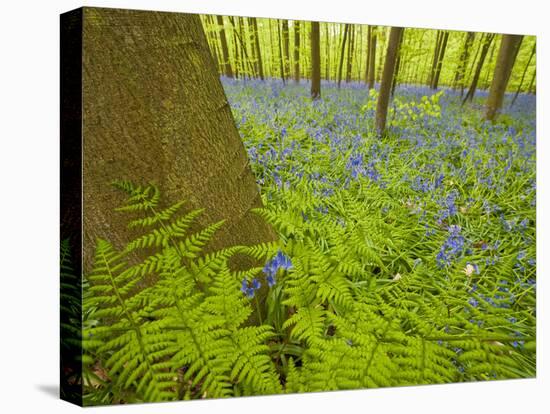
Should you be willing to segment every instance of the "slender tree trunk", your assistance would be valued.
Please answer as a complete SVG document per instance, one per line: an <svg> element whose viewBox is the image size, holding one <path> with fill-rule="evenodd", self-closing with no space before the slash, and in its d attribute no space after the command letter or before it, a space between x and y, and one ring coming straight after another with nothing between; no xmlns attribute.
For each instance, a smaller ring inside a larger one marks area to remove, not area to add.
<svg viewBox="0 0 550 414"><path fill-rule="evenodd" d="M369 48L370 52L369 56L368 73L368 89L370 90L374 88L375 84L376 59L377 37L377 26L373 26L371 34L371 44Z"/></svg>
<svg viewBox="0 0 550 414"><path fill-rule="evenodd" d="M467 32L461 53L459 63L456 71L454 80L453 85L453 89L460 89L460 94L462 98L464 89L464 77L467 64L469 57L472 44L475 38L475 32Z"/></svg>
<svg viewBox="0 0 550 414"><path fill-rule="evenodd" d="M319 22L311 22L311 96L313 100L319 99L321 96L321 90L320 77L321 71L320 64L321 66L320 57L320 33Z"/></svg>
<svg viewBox="0 0 550 414"><path fill-rule="evenodd" d="M83 93L86 98L83 102L83 185L84 245L86 270L90 268L96 238L106 238L120 248L134 235L114 208L121 203L123 196L110 187L112 180L129 179L144 184L152 182L160 187L167 204L186 199L186 209L205 208L197 223L201 227L225 219L226 223L214 237L210 247L216 249L239 244L251 244L275 239L275 232L250 209L263 206L254 176L248 164L247 156L211 56L198 15L101 8L85 8L83 38ZM138 38L140 42L128 43L129 38Z"/></svg>
<svg viewBox="0 0 550 414"><path fill-rule="evenodd" d="M282 42L283 43L281 32L281 25L278 19L277 21L278 41L279 51L279 55L280 75L284 85L286 83L285 74L285 69L284 58Z"/></svg>
<svg viewBox="0 0 550 414"><path fill-rule="evenodd" d="M330 75L331 61L331 44L330 39L329 24L325 24L326 49L325 50L326 61L325 76L326 80L329 81L331 77Z"/></svg>
<svg viewBox="0 0 550 414"><path fill-rule="evenodd" d="M376 130L378 135L381 136L385 134L387 113L392 83L396 65L399 43L404 29L399 27L392 27L390 32L382 77L381 82L380 91L377 103L376 116Z"/></svg>
<svg viewBox="0 0 550 414"><path fill-rule="evenodd" d="M367 57L365 63L365 84L368 88L369 83L369 79L370 59L370 51L372 47L372 27L370 24L367 28L367 54L366 52Z"/></svg>
<svg viewBox="0 0 550 414"><path fill-rule="evenodd" d="M401 49L402 45L405 31L403 30L401 33L397 50L397 57L395 69L392 82L391 91L391 97L393 97L399 74L400 67L402 63L401 60L401 54L402 56Z"/></svg>
<svg viewBox="0 0 550 414"><path fill-rule="evenodd" d="M449 36L449 32L445 31L442 36L441 44L439 52L438 60L436 68L432 85L432 89L436 90L438 87L439 80L443 62L447 44Z"/></svg>
<svg viewBox="0 0 550 414"><path fill-rule="evenodd" d="M355 80L356 78L359 82L361 79L362 68L363 58L362 54L363 52L362 46L363 40L363 27L361 24L358 29L358 34L356 42L355 51L356 55L354 59L355 63L356 61L357 70Z"/></svg>
<svg viewBox="0 0 550 414"><path fill-rule="evenodd" d="M435 73L438 61L438 57L440 52L442 35L442 31L438 30L437 32L436 43L433 56L431 69L430 72L430 77L428 83L431 89L435 77Z"/></svg>
<svg viewBox="0 0 550 414"><path fill-rule="evenodd" d="M496 47L495 42L493 42L489 50L486 68L486 71L484 79L480 84L480 89L484 89L484 90L489 88L489 76L494 72L494 68L493 67L491 71L491 67L492 61ZM496 62L495 65L496 67Z"/></svg>
<svg viewBox="0 0 550 414"><path fill-rule="evenodd" d="M480 76L484 61L488 51L489 47L495 36L495 34L486 34L483 44L481 48L479 59L477 63L476 69L474 74L468 91L462 102L462 106L466 101L472 101L476 90L478 81Z"/></svg>
<svg viewBox="0 0 550 414"><path fill-rule="evenodd" d="M338 88L340 88L342 77L343 64L344 60L345 52L345 48L349 30L349 24L345 24L344 32L341 49L340 56L338 74L337 85L338 83Z"/></svg>
<svg viewBox="0 0 550 414"><path fill-rule="evenodd" d="M219 35L221 43L222 51L223 62L224 72L227 77L232 78L234 77L233 71L231 66L230 59L225 31L224 26L223 16L217 15L217 19L219 30Z"/></svg>
<svg viewBox="0 0 550 414"><path fill-rule="evenodd" d="M527 62L523 71L518 87L510 105L510 107L512 107L517 99L523 85L524 80L532 59L535 53L536 49L536 43L534 43Z"/></svg>
<svg viewBox="0 0 550 414"><path fill-rule="evenodd" d="M502 106L507 85L509 81L512 71L523 37L522 35L511 35L505 34L502 38L498 54L497 61L487 101L486 115L486 119L490 121L495 121L498 113Z"/></svg>
<svg viewBox="0 0 550 414"><path fill-rule="evenodd" d="M300 79L300 21L294 21L294 76L295 83L299 83Z"/></svg>
<svg viewBox="0 0 550 414"><path fill-rule="evenodd" d="M355 33L354 26L350 25L349 28L349 37L347 53L347 57L346 78L346 83L349 83L351 80L352 73L353 57L354 49Z"/></svg>
<svg viewBox="0 0 550 414"><path fill-rule="evenodd" d="M536 94L536 86L535 82L536 78L536 66L535 69L533 72L533 74L531 80L527 89L527 92L531 94Z"/></svg>
<svg viewBox="0 0 550 414"><path fill-rule="evenodd" d="M282 20L282 37L283 41L284 59L284 64L285 78L290 78L290 62L289 29L288 20L284 19L286 20Z"/></svg>
<svg viewBox="0 0 550 414"><path fill-rule="evenodd" d="M376 65L376 79L380 82L381 82L382 72L384 67L383 63L384 61L384 57L385 57L383 53L379 53L379 58L378 65ZM377 32L382 36L381 41L382 42L381 46L381 50L383 50L387 49L387 44L389 39L388 32L385 28L382 32Z"/></svg>
<svg viewBox="0 0 550 414"><path fill-rule="evenodd" d="M256 52L257 62L258 71L260 79L263 80L265 79L264 75L264 71L261 50L260 46L259 33L257 23L257 19L255 18L250 18L250 21L252 24L254 35L254 43Z"/></svg>

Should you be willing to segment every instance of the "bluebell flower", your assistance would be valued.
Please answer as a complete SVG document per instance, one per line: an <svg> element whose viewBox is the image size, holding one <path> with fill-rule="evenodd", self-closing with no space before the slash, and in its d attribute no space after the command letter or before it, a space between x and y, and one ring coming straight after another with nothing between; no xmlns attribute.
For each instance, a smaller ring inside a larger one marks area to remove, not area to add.
<svg viewBox="0 0 550 414"><path fill-rule="evenodd" d="M261 283L257 280L259 279L254 278L252 281L252 287L255 291L256 290L260 289L261 285Z"/></svg>
<svg viewBox="0 0 550 414"><path fill-rule="evenodd" d="M240 290L249 298L253 298L255 294L255 291L259 289L261 286L260 282L255 278L252 281L250 287L246 278L242 280L242 285Z"/></svg>
<svg viewBox="0 0 550 414"><path fill-rule="evenodd" d="M275 276L270 274L268 276L267 274L266 280L270 288L274 286L276 283Z"/></svg>
<svg viewBox="0 0 550 414"><path fill-rule="evenodd" d="M246 294L248 287L248 283L246 279L243 279L242 282L241 292L245 293Z"/></svg>
<svg viewBox="0 0 550 414"><path fill-rule="evenodd" d="M279 269L288 270L292 268L292 264L290 258L284 254L280 249L275 256L264 265L263 271L266 276L266 280L270 288L276 283L276 275Z"/></svg>

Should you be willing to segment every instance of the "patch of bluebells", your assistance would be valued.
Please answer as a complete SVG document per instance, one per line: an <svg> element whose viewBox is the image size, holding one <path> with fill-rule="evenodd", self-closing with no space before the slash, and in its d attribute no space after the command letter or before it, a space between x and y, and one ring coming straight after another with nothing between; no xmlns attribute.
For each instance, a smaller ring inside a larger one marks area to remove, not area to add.
<svg viewBox="0 0 550 414"><path fill-rule="evenodd" d="M242 285L240 290L250 299L254 297L255 296L255 292L260 289L261 285L261 283L255 278L249 283L246 279L246 278L242 280Z"/></svg>
<svg viewBox="0 0 550 414"><path fill-rule="evenodd" d="M450 265L453 261L462 255L464 251L465 239L462 235L460 226L456 225L451 225L448 229L448 236L444 243L441 247L436 257L438 267L443 268Z"/></svg>
<svg viewBox="0 0 550 414"><path fill-rule="evenodd" d="M280 249L275 256L264 265L263 271L266 276L266 281L269 287L273 287L276 283L276 276L279 269L286 270L290 270L292 267L292 263L289 257L284 254Z"/></svg>

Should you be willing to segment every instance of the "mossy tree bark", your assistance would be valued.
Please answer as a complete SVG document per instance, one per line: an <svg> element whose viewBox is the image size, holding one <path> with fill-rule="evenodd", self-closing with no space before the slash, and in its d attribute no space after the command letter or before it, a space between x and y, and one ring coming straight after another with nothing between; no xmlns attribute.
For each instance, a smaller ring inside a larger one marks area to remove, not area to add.
<svg viewBox="0 0 550 414"><path fill-rule="evenodd" d="M113 180L127 179L140 183L155 183L162 191L167 204L186 199L188 209L205 208L197 228L222 220L227 220L210 245L213 250L237 244L250 244L273 240L276 236L272 228L249 210L262 205L255 179L248 164L247 155L233 120L232 114L214 65L198 15L130 10L84 8L83 48L83 199L85 268L89 270L97 237L105 238L120 248L135 235L126 228L126 216L113 210L125 198L109 185ZM237 266L248 264L242 261Z"/></svg>
<svg viewBox="0 0 550 414"><path fill-rule="evenodd" d="M377 133L380 137L385 133L386 125L387 112L391 89L394 76L398 51L401 37L404 29L399 27L392 27L390 31L386 55L385 59L376 111L376 127Z"/></svg>
<svg viewBox="0 0 550 414"><path fill-rule="evenodd" d="M320 79L321 74L320 47L320 33L319 22L311 22L311 96L313 100L319 99L321 96L321 90Z"/></svg>
<svg viewBox="0 0 550 414"><path fill-rule="evenodd" d="M514 35L504 34L502 38L500 45L496 64L487 101L485 118L493 122L496 118L499 110L501 109L506 89L523 37L522 35Z"/></svg>

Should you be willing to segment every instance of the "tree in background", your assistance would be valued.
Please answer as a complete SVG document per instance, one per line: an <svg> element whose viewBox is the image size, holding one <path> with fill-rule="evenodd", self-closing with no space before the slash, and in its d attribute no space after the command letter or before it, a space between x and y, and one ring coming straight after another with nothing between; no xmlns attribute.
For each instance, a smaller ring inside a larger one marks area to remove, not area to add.
<svg viewBox="0 0 550 414"><path fill-rule="evenodd" d="M321 84L320 86L321 71L320 64L321 66L320 51L320 35L319 22L311 22L311 96L313 100L319 99L321 96Z"/></svg>
<svg viewBox="0 0 550 414"><path fill-rule="evenodd" d="M293 51L294 65L294 79L297 84L300 80L300 21L294 21L294 47Z"/></svg>
<svg viewBox="0 0 550 414"><path fill-rule="evenodd" d="M487 33L482 40L481 50L478 62L469 88L467 93L462 102L462 104L468 101L472 101L475 93L483 65L490 46L496 34Z"/></svg>
<svg viewBox="0 0 550 414"><path fill-rule="evenodd" d="M369 90L374 88L375 78L376 49L377 45L377 26L369 27L370 33L369 40L370 42L368 46L368 54L367 77L367 82Z"/></svg>
<svg viewBox="0 0 550 414"><path fill-rule="evenodd" d="M495 121L499 110L502 106L504 96L521 43L523 39L523 35L514 35L504 34L502 38L500 45L496 64L487 101L485 118L491 121Z"/></svg>
<svg viewBox="0 0 550 414"><path fill-rule="evenodd" d="M339 89L341 85L343 66L345 54L345 49L348 35L349 31L349 24L345 24L344 27L344 31L343 38L341 46L339 63L338 70L338 74L337 81L338 87Z"/></svg>
<svg viewBox="0 0 550 414"><path fill-rule="evenodd" d="M223 16L217 16L217 21L219 29L219 34L221 45L223 61L222 65L224 68L225 75L230 78L234 76L230 61L226 36L224 26Z"/></svg>
<svg viewBox="0 0 550 414"><path fill-rule="evenodd" d="M462 98L464 91L464 86L465 72L467 64L470 54L471 47L475 38L475 32L467 32L465 36L465 40L462 48L459 61L455 75L453 86L455 90L459 89Z"/></svg>
<svg viewBox="0 0 550 414"><path fill-rule="evenodd" d="M255 18L250 18L250 22L252 25L253 30L254 34L254 45L256 52L258 72L261 80L264 80L264 74L262 54L261 52L259 35L257 23L257 19Z"/></svg>
<svg viewBox="0 0 550 414"><path fill-rule="evenodd" d="M439 31L438 33L431 74L430 81L430 88L435 90L438 86L442 65L446 49L449 36L449 31Z"/></svg>
<svg viewBox="0 0 550 414"><path fill-rule="evenodd" d="M386 121L389 101L392 84L395 71L396 63L400 40L403 33L404 29L399 27L391 27L386 54L382 76L379 95L377 103L375 124L378 135L381 136L385 133L386 125Z"/></svg>
<svg viewBox="0 0 550 414"><path fill-rule="evenodd" d="M533 43L533 47L532 48L527 62L522 73L521 79L518 85L517 89L511 102L510 106L513 106L520 92L524 82L527 71L528 70L533 57L535 55L536 49L536 43Z"/></svg>

